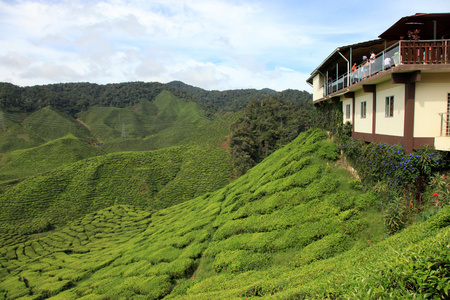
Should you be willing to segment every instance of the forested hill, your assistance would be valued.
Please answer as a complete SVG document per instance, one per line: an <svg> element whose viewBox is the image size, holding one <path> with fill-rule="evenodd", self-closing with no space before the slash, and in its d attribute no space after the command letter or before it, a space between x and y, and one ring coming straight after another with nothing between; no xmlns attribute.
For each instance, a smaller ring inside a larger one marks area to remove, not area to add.
<svg viewBox="0 0 450 300"><path fill-rule="evenodd" d="M201 102L207 110L214 112L220 111L225 112L235 112L244 109L252 99L262 99L269 95L275 95L286 101L292 101L307 102L312 101L312 96L309 92L289 89L281 92L277 92L271 89L264 89L260 90L252 89L246 89L219 91L215 90L211 91L205 90L197 87L191 86L179 81L173 81L166 84L179 89L187 93L197 99L201 99Z"/></svg>
<svg viewBox="0 0 450 300"><path fill-rule="evenodd" d="M219 112L235 112L244 108L253 99L261 99L270 94L278 94L291 100L309 101L313 98L308 92L291 90L278 93L268 89L258 90L252 89L220 91L208 91L176 81L166 84L155 82L132 82L102 85L90 83L65 83L26 87L22 87L7 83L0 83L0 109L11 112L33 112L47 106L54 108L73 116L80 112L88 109L92 106L103 106L123 108L134 105L143 100L153 101L162 91L168 91L177 97L198 104L205 112L206 116L210 117Z"/></svg>

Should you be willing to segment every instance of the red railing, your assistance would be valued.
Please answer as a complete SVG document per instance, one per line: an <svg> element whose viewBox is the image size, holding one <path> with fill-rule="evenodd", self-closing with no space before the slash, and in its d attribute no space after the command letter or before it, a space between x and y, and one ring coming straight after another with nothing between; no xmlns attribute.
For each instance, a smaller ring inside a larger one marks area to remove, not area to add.
<svg viewBox="0 0 450 300"><path fill-rule="evenodd" d="M422 41L400 41L400 46L401 62L404 64L444 64L448 63L448 56L450 53L450 43L448 43L448 40L442 40Z"/></svg>

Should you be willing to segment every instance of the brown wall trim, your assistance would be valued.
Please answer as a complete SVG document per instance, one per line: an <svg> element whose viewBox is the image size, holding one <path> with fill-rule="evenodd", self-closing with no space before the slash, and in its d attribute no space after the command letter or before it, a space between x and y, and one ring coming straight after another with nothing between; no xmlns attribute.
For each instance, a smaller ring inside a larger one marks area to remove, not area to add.
<svg viewBox="0 0 450 300"><path fill-rule="evenodd" d="M411 153L413 150L408 150L405 146L406 139L401 136L394 136L377 134L373 134L353 132L352 137L359 140L363 140L367 142L372 142L376 143L380 142L394 145L399 144L403 145L407 153ZM434 146L435 137L422 137L420 138L413 138L413 149L419 149L426 145Z"/></svg>
<svg viewBox="0 0 450 300"><path fill-rule="evenodd" d="M405 104L404 127L404 132L405 142L404 147L408 152L412 152L414 145L414 126L415 92L415 82L409 82L405 84Z"/></svg>
<svg viewBox="0 0 450 300"><path fill-rule="evenodd" d="M362 86L363 90L363 92L367 93L372 92L370 93L375 93L376 91L376 85L373 84L369 85L366 84Z"/></svg>
<svg viewBox="0 0 450 300"><path fill-rule="evenodd" d="M348 99L353 98L355 97L355 93L353 92L348 92L344 94L343 97L344 99Z"/></svg>
<svg viewBox="0 0 450 300"><path fill-rule="evenodd" d="M419 149L426 145L433 146L435 146L434 141L435 143L435 138L431 137L426 137L424 138L414 138L414 149Z"/></svg>

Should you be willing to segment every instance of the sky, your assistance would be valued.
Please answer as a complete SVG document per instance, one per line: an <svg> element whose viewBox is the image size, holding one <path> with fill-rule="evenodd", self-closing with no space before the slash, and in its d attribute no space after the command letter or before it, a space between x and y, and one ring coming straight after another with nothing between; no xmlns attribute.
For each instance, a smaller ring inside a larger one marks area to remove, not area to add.
<svg viewBox="0 0 450 300"><path fill-rule="evenodd" d="M402 17L422 13L450 12L450 0L380 0L376 1L296 0L109 0L102 1L86 0L39 1L0 0L0 82L8 82L21 86L27 86L69 82L88 82L101 84L138 81L167 83L176 80L208 90L255 89L269 88L279 91L290 89L313 91L306 81L314 69L337 47L375 39L383 32Z"/></svg>

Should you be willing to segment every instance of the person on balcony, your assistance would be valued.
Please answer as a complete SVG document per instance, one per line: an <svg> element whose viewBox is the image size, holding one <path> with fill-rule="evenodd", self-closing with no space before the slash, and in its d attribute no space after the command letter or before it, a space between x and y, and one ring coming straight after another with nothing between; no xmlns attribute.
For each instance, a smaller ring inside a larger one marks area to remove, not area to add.
<svg viewBox="0 0 450 300"><path fill-rule="evenodd" d="M375 63L376 57L376 56L374 52L375 51L371 51L370 56L370 63L373 63L371 64Z"/></svg>
<svg viewBox="0 0 450 300"><path fill-rule="evenodd" d="M351 69L351 73L352 83L354 83L358 82L359 78L358 77L356 63L354 63Z"/></svg>
<svg viewBox="0 0 450 300"><path fill-rule="evenodd" d="M361 80L365 79L367 76L369 69L369 62L367 58L367 56L363 56L363 60L361 68Z"/></svg>
<svg viewBox="0 0 450 300"><path fill-rule="evenodd" d="M373 50L372 52L371 50L370 55L370 74L371 76L375 74L376 72L375 68L376 56Z"/></svg>
<svg viewBox="0 0 450 300"><path fill-rule="evenodd" d="M384 69L386 70L390 69L392 64L392 60L391 58L387 56L384 60Z"/></svg>

